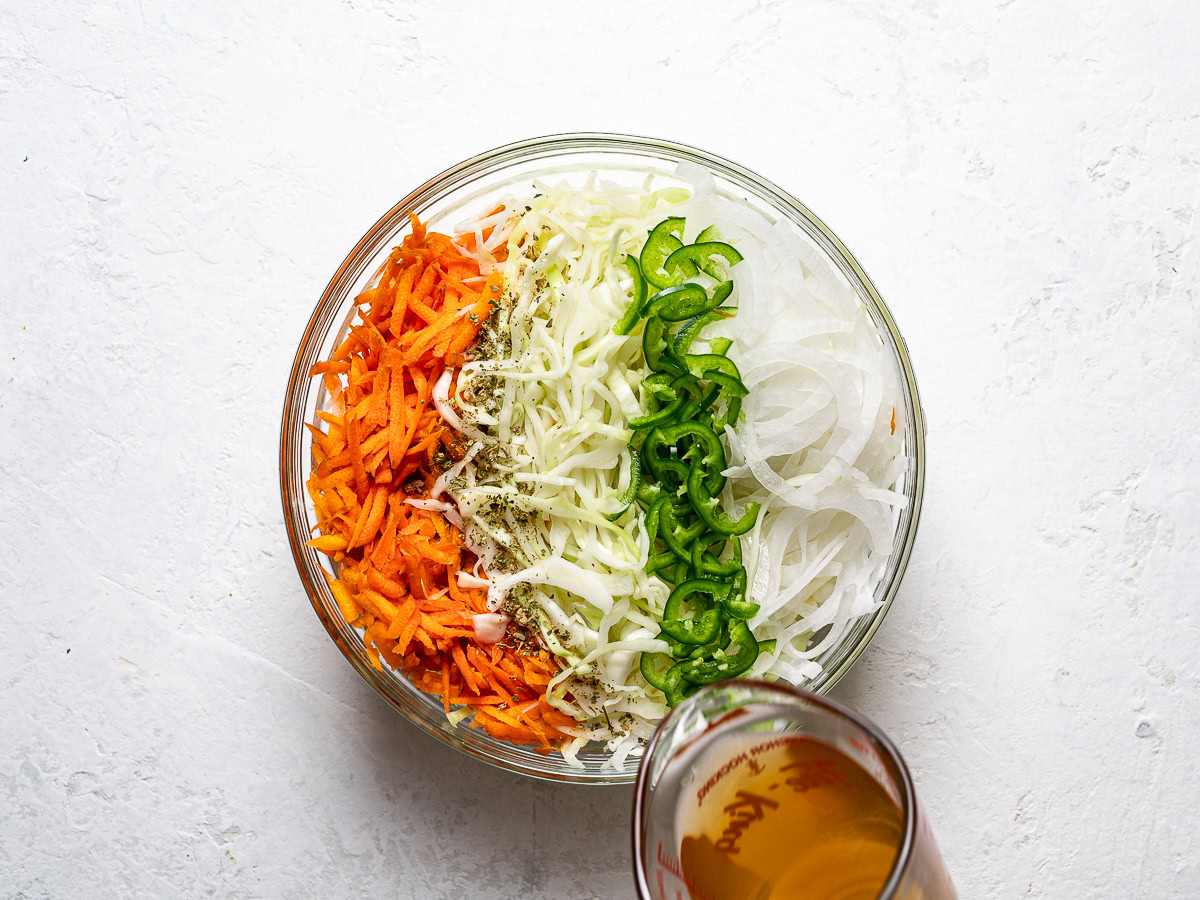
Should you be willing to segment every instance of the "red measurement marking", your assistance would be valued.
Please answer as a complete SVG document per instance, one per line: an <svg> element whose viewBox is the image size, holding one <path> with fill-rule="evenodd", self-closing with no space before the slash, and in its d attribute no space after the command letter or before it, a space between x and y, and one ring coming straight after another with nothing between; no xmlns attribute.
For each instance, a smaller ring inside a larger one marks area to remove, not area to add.
<svg viewBox="0 0 1200 900"><path fill-rule="evenodd" d="M728 823L721 836L713 845L716 852L734 855L740 852L737 842L745 831L752 825L765 817L765 809L778 809L779 803L763 796L747 791L739 790L735 796L735 801L722 808L729 816Z"/></svg>
<svg viewBox="0 0 1200 900"><path fill-rule="evenodd" d="M845 787L850 787L849 780L839 767L837 760L828 758L820 758L800 761L781 767L780 772L793 772L786 782L793 791L801 793L812 789L836 784Z"/></svg>
<svg viewBox="0 0 1200 900"><path fill-rule="evenodd" d="M705 798L717 784L743 764L748 762L748 767L757 775L763 771L762 764L752 759L777 747L788 744L808 742L809 738L796 735L789 735L756 745L747 752L740 753L726 761L696 792L696 799L698 804L702 804Z"/></svg>

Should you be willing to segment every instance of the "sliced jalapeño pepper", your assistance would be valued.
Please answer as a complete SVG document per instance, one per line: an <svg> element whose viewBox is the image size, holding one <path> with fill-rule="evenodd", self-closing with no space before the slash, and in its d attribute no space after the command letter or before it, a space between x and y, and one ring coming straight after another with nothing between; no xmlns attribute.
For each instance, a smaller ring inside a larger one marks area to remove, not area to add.
<svg viewBox="0 0 1200 900"><path fill-rule="evenodd" d="M649 556L645 569L647 575L651 575L677 565L678 559L673 551L668 550L661 553L653 554Z"/></svg>
<svg viewBox="0 0 1200 900"><path fill-rule="evenodd" d="M647 377L642 384L649 398L659 401L669 401L675 399L677 393L670 383L677 377L667 373L658 372Z"/></svg>
<svg viewBox="0 0 1200 900"><path fill-rule="evenodd" d="M669 670L676 665L676 660L668 653L658 653L642 652L639 664L640 671L644 679L655 688L665 691L670 683L667 678Z"/></svg>
<svg viewBox="0 0 1200 900"><path fill-rule="evenodd" d="M727 398L742 398L748 394L748 390L740 379L721 372L714 371L706 374L705 379L718 386Z"/></svg>
<svg viewBox="0 0 1200 900"><path fill-rule="evenodd" d="M658 465L661 476L669 501L676 511L687 511L690 501L686 500L686 483L691 471L686 463L676 460L660 461Z"/></svg>
<svg viewBox="0 0 1200 900"><path fill-rule="evenodd" d="M713 287L713 298L718 306L726 300L732 294L733 288L733 281L726 280L720 282ZM730 316L736 314L736 307L728 311Z"/></svg>
<svg viewBox="0 0 1200 900"><path fill-rule="evenodd" d="M668 641L669 653L643 654L640 664L648 683L663 691L672 706L703 684L744 673L772 642L757 643L746 622L761 610L746 598L747 577L738 536L753 528L762 507L750 502L736 520L722 508L718 497L725 484L726 457L719 432L737 420L747 389L736 364L727 355L733 343L728 337L707 337L708 353L689 352L705 327L736 314L736 309L719 307L734 293L729 272L743 257L710 225L691 246L682 244L685 222L681 216L663 220L652 230L637 260L625 259L633 277L632 304L614 330L629 334L645 316L642 345L647 367L654 373L645 382L646 413L631 419L631 450L637 450L647 478L624 493L645 505L650 550L646 569L673 584L662 618L660 637ZM689 280L701 270L718 282L710 289ZM721 560L727 540L733 540L731 559ZM672 324L683 323L674 334Z"/></svg>
<svg viewBox="0 0 1200 900"><path fill-rule="evenodd" d="M621 509L617 512L605 516L610 521L616 521L626 512L636 499L642 480L642 470L639 453L630 447L631 460L630 465L630 482L620 499Z"/></svg>
<svg viewBox="0 0 1200 900"><path fill-rule="evenodd" d="M655 411L629 420L629 427L636 430L649 428L674 421L680 411L688 401L689 394L686 389L697 384L695 376L686 374L673 377L665 391L660 392L659 396L671 398L668 403ZM646 381L665 377L669 377L669 373L658 373Z"/></svg>
<svg viewBox="0 0 1200 900"><path fill-rule="evenodd" d="M644 442L645 432L634 430L629 442L630 447L637 450L640 454L642 451L642 445Z"/></svg>
<svg viewBox="0 0 1200 900"><path fill-rule="evenodd" d="M679 560L687 562L690 566L692 556L691 545L705 531L705 525L701 520L686 526L679 521L675 508L669 504L665 504L660 509L659 530L659 535Z"/></svg>
<svg viewBox="0 0 1200 900"><path fill-rule="evenodd" d="M720 373L733 378L740 382L742 376L735 363L726 356L716 353L706 354L687 354L683 359L690 373L699 378L707 379L712 373Z"/></svg>
<svg viewBox="0 0 1200 900"><path fill-rule="evenodd" d="M726 467L725 452L719 438L713 429L699 422L681 422L659 428L647 438L645 449L646 455L656 455L660 445L678 445L685 438L691 439L692 443L682 454L682 460L693 462L693 472L698 465L707 486L707 496L711 497L724 487L725 478L721 473Z"/></svg>
<svg viewBox="0 0 1200 900"><path fill-rule="evenodd" d="M652 229L641 251L639 262L642 276L648 282L658 288L664 288L681 282L696 272L696 266L690 262L680 266L677 272L673 274L663 268L663 264L672 253L683 246L681 238L685 224L684 217L671 217L662 221Z"/></svg>
<svg viewBox="0 0 1200 900"><path fill-rule="evenodd" d="M647 287L646 282L642 275L638 262L634 257L626 255L624 263L629 270L633 280L633 296L629 306L621 318L614 327L614 333L620 335L627 335L632 331L643 314L647 295Z"/></svg>
<svg viewBox="0 0 1200 900"><path fill-rule="evenodd" d="M686 404L686 397L679 396L666 405L652 413L634 418L628 421L629 427L636 430L650 428L657 425L673 421L679 411Z"/></svg>
<svg viewBox="0 0 1200 900"><path fill-rule="evenodd" d="M715 383L709 385L702 395L692 400L687 400L679 409L676 415L677 422L689 422L694 420L702 413L707 411L713 404L720 394L721 387Z"/></svg>
<svg viewBox="0 0 1200 900"><path fill-rule="evenodd" d="M681 673L684 679L694 684L702 685L737 676L749 670L759 655L759 646L745 621L738 620L732 623L729 630L729 639L732 650L719 648L709 656L686 660L678 665L682 666Z"/></svg>
<svg viewBox="0 0 1200 900"><path fill-rule="evenodd" d="M730 244L718 241L703 241L677 247L665 260L664 267L667 272L685 271L690 264L693 271L698 267L712 277L723 280L728 278L728 269L742 260L742 255Z"/></svg>
<svg viewBox="0 0 1200 900"><path fill-rule="evenodd" d="M707 227L700 232L695 239L695 243L699 243L721 241L722 239L716 224ZM712 277L719 278L724 277L721 271L721 262L710 260L706 263L701 263L702 270Z"/></svg>
<svg viewBox="0 0 1200 900"><path fill-rule="evenodd" d="M643 443L642 452L649 470L658 482L665 482L670 463L678 462L671 450L671 442L664 438L663 427L659 426L651 430L647 435ZM687 477L684 473L681 484L686 484ZM668 486L664 484L664 489Z"/></svg>
<svg viewBox="0 0 1200 900"><path fill-rule="evenodd" d="M719 337L710 341L711 352L718 355L725 356L733 343L732 339L725 337Z"/></svg>
<svg viewBox="0 0 1200 900"><path fill-rule="evenodd" d="M644 462L664 493L670 493L671 488L685 486L690 473L687 464L668 455L664 457L660 451L671 448L662 441L662 426L652 428L643 443L642 454Z"/></svg>
<svg viewBox="0 0 1200 900"><path fill-rule="evenodd" d="M693 569L698 575L722 578L734 577L738 572L743 572L740 540L736 536L727 538L723 535L709 535L695 541L692 548L691 564ZM728 561L722 562L708 550L715 544L719 542L723 544L727 539L733 542L733 557Z"/></svg>
<svg viewBox="0 0 1200 900"><path fill-rule="evenodd" d="M691 283L684 283L663 289L649 299L647 309L648 316L657 316L669 322L682 322L713 309L721 304L723 298L711 297L701 286Z"/></svg>
<svg viewBox="0 0 1200 900"><path fill-rule="evenodd" d="M719 503L706 486L706 476L700 465L694 463L687 483L689 500L700 518L711 530L723 535L741 535L749 531L755 524L761 505L755 502L747 503L741 518L734 519L720 507Z"/></svg>
<svg viewBox="0 0 1200 900"><path fill-rule="evenodd" d="M685 366L667 354L668 346L668 339L673 340L665 321L658 317L652 315L646 323L642 339L643 352L648 366L654 372L669 372L675 375L688 374Z"/></svg>
<svg viewBox="0 0 1200 900"><path fill-rule="evenodd" d="M689 644L706 644L712 642L721 629L721 617L717 602L730 588L730 584L703 579L688 579L676 585L667 600L661 624L661 629L676 640ZM692 607L703 607L693 610L694 615L683 619L684 603Z"/></svg>
<svg viewBox="0 0 1200 900"><path fill-rule="evenodd" d="M714 430L719 432L724 430L727 425L731 425L736 423L740 414L741 406L741 398L736 396L728 397L726 411L718 418L713 423Z"/></svg>
<svg viewBox="0 0 1200 900"><path fill-rule="evenodd" d="M657 537L660 524L661 509L667 502L666 496L659 496L650 505L645 515L644 524L644 528L648 536L651 549L653 549L654 543Z"/></svg>
<svg viewBox="0 0 1200 900"><path fill-rule="evenodd" d="M691 345L705 327L731 317L731 311L713 309L692 317L680 328L676 336L672 350L674 356L679 359L684 359Z"/></svg>
<svg viewBox="0 0 1200 900"><path fill-rule="evenodd" d="M658 637L666 641L670 648L669 652L672 658L677 660L686 659L690 654L693 649L694 645L687 644L676 640L673 637L661 631Z"/></svg>
<svg viewBox="0 0 1200 900"><path fill-rule="evenodd" d="M734 577L730 591L722 597L721 603L726 612L734 619L751 619L760 611L760 605L746 600L746 573L744 568L739 568Z"/></svg>
<svg viewBox="0 0 1200 900"><path fill-rule="evenodd" d="M721 627L712 641L704 645L680 645L688 651L678 658L683 659L697 659L710 656L717 650L727 645L729 641L729 620L723 619Z"/></svg>
<svg viewBox="0 0 1200 900"><path fill-rule="evenodd" d="M649 508L658 500L666 497L667 493L662 486L654 482L644 480L638 492L637 499Z"/></svg>
<svg viewBox="0 0 1200 900"><path fill-rule="evenodd" d="M699 685L688 681L683 675L682 667L685 662L679 662L667 674L668 686L664 692L669 706L675 706L694 693L699 689Z"/></svg>

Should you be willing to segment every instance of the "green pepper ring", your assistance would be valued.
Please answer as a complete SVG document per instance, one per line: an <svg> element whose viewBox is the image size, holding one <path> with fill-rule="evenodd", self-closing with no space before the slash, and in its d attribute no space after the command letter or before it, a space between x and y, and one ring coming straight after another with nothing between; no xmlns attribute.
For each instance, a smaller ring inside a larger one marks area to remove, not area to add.
<svg viewBox="0 0 1200 900"><path fill-rule="evenodd" d="M749 669L759 656L759 645L745 621L737 620L731 624L729 638L731 643L735 643L739 650L733 655L727 655L720 649L721 656L714 655L709 657L690 658L682 664L681 675L688 681L699 685L708 684L722 679L736 677Z"/></svg>
<svg viewBox="0 0 1200 900"><path fill-rule="evenodd" d="M663 619L660 626L664 632L679 641L690 644L708 644L715 638L720 630L721 624L719 601L732 587L727 583L693 578L678 584L671 593L664 608ZM698 595L710 597L703 611L689 619L683 619L681 615L683 604Z"/></svg>

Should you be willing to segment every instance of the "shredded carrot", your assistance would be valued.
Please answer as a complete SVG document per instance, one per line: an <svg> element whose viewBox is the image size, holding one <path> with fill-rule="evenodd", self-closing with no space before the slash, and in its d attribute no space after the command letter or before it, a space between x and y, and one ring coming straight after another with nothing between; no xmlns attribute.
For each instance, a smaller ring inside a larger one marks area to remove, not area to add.
<svg viewBox="0 0 1200 900"><path fill-rule="evenodd" d="M485 591L460 586L457 575L476 564L457 529L439 512L421 509L403 501L425 497L440 472L432 462L439 451L461 460L466 446L432 405L432 391L447 366L459 367L500 296L503 281L498 271L483 279L476 262L459 251L474 249L475 235L465 235L458 247L445 235L429 233L414 215L412 232L392 254L357 300L359 319L327 361L312 366L310 376L323 378L334 411L322 411L308 427L313 437L314 468L307 485L317 514L319 534L307 543L335 560L339 577L326 576L343 619L363 630L369 664L381 670L384 663L406 674L421 690L439 696L446 712L462 704L475 710L471 724L497 738L548 752L561 744L572 719L551 707L545 698L546 686L560 667L547 652L505 639L499 644L483 644L475 636L472 616L487 612Z"/></svg>

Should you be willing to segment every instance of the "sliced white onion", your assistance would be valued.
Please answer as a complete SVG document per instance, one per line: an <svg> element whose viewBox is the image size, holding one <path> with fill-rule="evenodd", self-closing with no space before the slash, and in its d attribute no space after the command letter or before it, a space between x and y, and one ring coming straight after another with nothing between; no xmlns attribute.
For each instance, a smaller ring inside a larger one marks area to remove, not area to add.
<svg viewBox="0 0 1200 900"><path fill-rule="evenodd" d="M466 425L450 405L448 400L449 386L453 378L453 369L446 367L435 384L432 394L432 398L439 413L454 430L474 440L482 440L486 439L484 434L472 426Z"/></svg>
<svg viewBox="0 0 1200 900"><path fill-rule="evenodd" d="M437 511L444 512L456 508L448 502L430 498L405 498L404 503L419 509L430 511Z"/></svg>
<svg viewBox="0 0 1200 900"><path fill-rule="evenodd" d="M474 630L476 638L480 643L491 644L497 643L504 637L510 618L505 615L494 613L483 613L472 616Z"/></svg>
<svg viewBox="0 0 1200 900"><path fill-rule="evenodd" d="M491 582L487 579L476 576L461 569L457 574L458 583L462 587L470 589L483 588L488 588Z"/></svg>
<svg viewBox="0 0 1200 900"><path fill-rule="evenodd" d="M478 452L482 449L483 441L478 440L468 448L463 458L444 471L436 480L430 492L433 498L440 497L446 490L449 484L460 475Z"/></svg>

